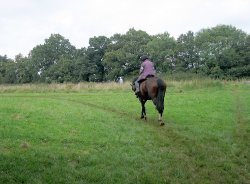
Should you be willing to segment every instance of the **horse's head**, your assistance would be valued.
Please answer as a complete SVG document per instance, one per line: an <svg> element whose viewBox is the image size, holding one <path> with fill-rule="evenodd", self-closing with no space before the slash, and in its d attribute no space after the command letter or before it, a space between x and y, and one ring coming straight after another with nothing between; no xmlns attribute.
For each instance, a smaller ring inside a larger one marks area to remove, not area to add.
<svg viewBox="0 0 250 184"><path fill-rule="evenodd" d="M136 91L135 82L137 79L138 78L134 78L131 85L133 91Z"/></svg>
<svg viewBox="0 0 250 184"><path fill-rule="evenodd" d="M132 88L133 91L136 91L135 84L136 83L131 83L133 84L130 84Z"/></svg>

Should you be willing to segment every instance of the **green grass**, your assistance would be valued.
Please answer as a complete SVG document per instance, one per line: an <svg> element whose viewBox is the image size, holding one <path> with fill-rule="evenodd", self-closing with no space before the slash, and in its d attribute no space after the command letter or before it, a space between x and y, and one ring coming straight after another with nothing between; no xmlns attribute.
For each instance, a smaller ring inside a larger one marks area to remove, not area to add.
<svg viewBox="0 0 250 184"><path fill-rule="evenodd" d="M167 94L165 98L164 127L160 127L157 121L158 115L151 101L146 103L148 122L140 120L140 104L131 91L128 82L124 85L108 84L25 85L17 86L0 86L0 183L153 183L250 183L250 86L243 82L227 82L208 80L191 80L193 81L168 82Z"/></svg>

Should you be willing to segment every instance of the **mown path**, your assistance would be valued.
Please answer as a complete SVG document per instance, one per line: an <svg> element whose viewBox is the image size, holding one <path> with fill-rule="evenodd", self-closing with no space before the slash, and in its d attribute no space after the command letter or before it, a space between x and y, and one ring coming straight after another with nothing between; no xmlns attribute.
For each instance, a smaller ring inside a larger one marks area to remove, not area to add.
<svg viewBox="0 0 250 184"><path fill-rule="evenodd" d="M234 141L232 145L232 158L237 169L241 180L244 183L250 183L250 136L249 123L250 123L247 117L248 112L250 104L244 104L247 103L242 101L242 95L246 95L244 94L239 92L239 90L237 86L235 86L233 90L233 95L235 99L235 129L233 137L234 137Z"/></svg>

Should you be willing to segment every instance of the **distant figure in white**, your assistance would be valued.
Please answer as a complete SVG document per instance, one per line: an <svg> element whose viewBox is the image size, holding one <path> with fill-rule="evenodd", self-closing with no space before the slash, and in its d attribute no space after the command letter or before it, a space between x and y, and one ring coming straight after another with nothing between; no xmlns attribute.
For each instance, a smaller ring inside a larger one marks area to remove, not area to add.
<svg viewBox="0 0 250 184"><path fill-rule="evenodd" d="M123 84L124 82L122 77L118 77L117 81L119 84Z"/></svg>

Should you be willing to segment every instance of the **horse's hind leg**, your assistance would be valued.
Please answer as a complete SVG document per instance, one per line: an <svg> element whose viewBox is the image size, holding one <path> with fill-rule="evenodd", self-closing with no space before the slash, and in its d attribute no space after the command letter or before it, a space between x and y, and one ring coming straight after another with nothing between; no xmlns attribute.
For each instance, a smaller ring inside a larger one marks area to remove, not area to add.
<svg viewBox="0 0 250 184"><path fill-rule="evenodd" d="M144 117L144 114L143 107L142 108L141 115L141 119L145 118Z"/></svg>
<svg viewBox="0 0 250 184"><path fill-rule="evenodd" d="M142 111L141 112L141 119L143 119L147 120L146 113L145 105L146 101L145 100L141 100Z"/></svg>
<svg viewBox="0 0 250 184"><path fill-rule="evenodd" d="M158 121L160 122L160 126L162 126L166 123L163 122L162 115L164 113L159 113L159 117Z"/></svg>
<svg viewBox="0 0 250 184"><path fill-rule="evenodd" d="M158 122L159 121L160 122L160 126L163 126L164 124L162 117L163 112L162 112L158 110L159 114ZM157 107L157 100L155 97L153 100L154 105Z"/></svg>
<svg viewBox="0 0 250 184"><path fill-rule="evenodd" d="M146 113L145 104L143 104L142 109L141 115L141 119L145 118L143 119L147 120Z"/></svg>

